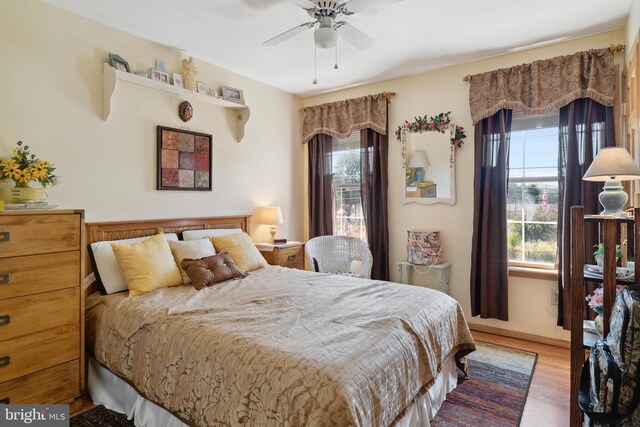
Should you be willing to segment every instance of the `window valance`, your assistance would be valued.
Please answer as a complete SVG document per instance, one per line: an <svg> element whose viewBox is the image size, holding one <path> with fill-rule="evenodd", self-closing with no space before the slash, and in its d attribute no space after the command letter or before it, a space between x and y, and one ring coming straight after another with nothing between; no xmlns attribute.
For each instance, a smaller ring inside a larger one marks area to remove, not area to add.
<svg viewBox="0 0 640 427"><path fill-rule="evenodd" d="M485 118L490 117L503 108L520 110L527 115L547 114L579 98L590 98L605 106L613 106L615 91L615 70L612 51L608 48L580 52L570 55L557 57L488 72L471 76L470 83L470 108L474 124Z"/></svg>
<svg viewBox="0 0 640 427"><path fill-rule="evenodd" d="M352 99L306 107L303 110L304 114L303 129L303 143L307 142L314 136L318 134L326 134L338 138L345 138L355 131L369 128L383 135L387 134L387 94L381 93Z"/></svg>

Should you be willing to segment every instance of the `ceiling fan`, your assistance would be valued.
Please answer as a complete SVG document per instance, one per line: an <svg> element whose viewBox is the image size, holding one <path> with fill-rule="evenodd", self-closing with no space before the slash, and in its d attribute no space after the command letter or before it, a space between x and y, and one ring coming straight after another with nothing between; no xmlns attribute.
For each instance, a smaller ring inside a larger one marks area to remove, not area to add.
<svg viewBox="0 0 640 427"><path fill-rule="evenodd" d="M299 25L264 42L264 46L275 46L309 29L314 29L314 35L315 47L325 49L336 48L336 62L333 68L337 69L337 40L339 36L359 50L364 50L369 48L374 44L374 40L357 28L341 18L370 9L397 2L402 0L353 0L331 1L319 0L315 1L309 0L289 0L290 2L302 7L313 20ZM317 75L312 83L317 84Z"/></svg>

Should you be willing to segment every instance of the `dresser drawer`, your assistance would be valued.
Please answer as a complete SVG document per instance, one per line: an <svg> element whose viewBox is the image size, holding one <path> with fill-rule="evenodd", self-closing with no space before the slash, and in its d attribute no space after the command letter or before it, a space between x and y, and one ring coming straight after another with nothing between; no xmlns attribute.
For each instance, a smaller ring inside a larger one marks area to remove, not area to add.
<svg viewBox="0 0 640 427"><path fill-rule="evenodd" d="M80 328L79 323L0 342L0 384L65 362L80 358Z"/></svg>
<svg viewBox="0 0 640 427"><path fill-rule="evenodd" d="M61 214L59 215L6 215L0 216L0 257L9 257L60 252L75 250L80 250L81 214Z"/></svg>
<svg viewBox="0 0 640 427"><path fill-rule="evenodd" d="M80 285L80 251L9 258L0 258L0 300L10 298L72 287Z"/></svg>
<svg viewBox="0 0 640 427"><path fill-rule="evenodd" d="M12 338L61 326L79 322L80 300L80 287L61 290L16 298L0 300L0 349L5 346L1 341Z"/></svg>
<svg viewBox="0 0 640 427"><path fill-rule="evenodd" d="M15 404L50 404L60 402L74 398L80 394L80 361L78 359L43 370L0 384L0 402Z"/></svg>
<svg viewBox="0 0 640 427"><path fill-rule="evenodd" d="M278 258L278 265L285 267L291 268L304 269L304 251L303 246L297 246L299 247L281 248L276 249Z"/></svg>

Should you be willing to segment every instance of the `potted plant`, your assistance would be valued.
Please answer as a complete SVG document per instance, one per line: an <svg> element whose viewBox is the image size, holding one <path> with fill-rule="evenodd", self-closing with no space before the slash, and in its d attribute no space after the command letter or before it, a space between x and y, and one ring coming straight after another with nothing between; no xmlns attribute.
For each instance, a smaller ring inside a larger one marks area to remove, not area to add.
<svg viewBox="0 0 640 427"><path fill-rule="evenodd" d="M59 177L54 174L55 166L47 160L42 160L32 153L28 145L23 145L22 141L18 141L11 157L0 159L0 182L6 181L13 182L15 186L8 188L0 188L0 198L10 203L17 203L32 200L46 200L46 195L45 188L49 185L56 185L59 181ZM30 186L31 183L38 183L41 185L34 187Z"/></svg>
<svg viewBox="0 0 640 427"><path fill-rule="evenodd" d="M603 267L604 245L605 244L601 243L593 246L597 249L595 250L593 254L595 258L596 263L601 270ZM616 245L616 261L622 259L622 253L620 245Z"/></svg>

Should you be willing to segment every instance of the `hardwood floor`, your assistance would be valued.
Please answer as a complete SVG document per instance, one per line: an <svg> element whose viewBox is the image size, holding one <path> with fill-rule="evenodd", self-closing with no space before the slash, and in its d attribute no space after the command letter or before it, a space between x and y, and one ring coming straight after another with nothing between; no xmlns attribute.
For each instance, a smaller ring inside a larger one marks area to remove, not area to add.
<svg viewBox="0 0 640 427"><path fill-rule="evenodd" d="M568 349L511 338L477 331L473 331L474 338L479 341L521 349L537 353L538 358L521 424L522 427L560 427L569 425L569 391L570 353ZM94 406L89 397L85 397L85 403L83 409L77 413L84 412Z"/></svg>
<svg viewBox="0 0 640 427"><path fill-rule="evenodd" d="M534 373L521 424L522 427L538 427L542 426L555 427L569 426L570 355L569 349L562 348L476 331L472 331L475 340L534 352L538 354L538 358Z"/></svg>

